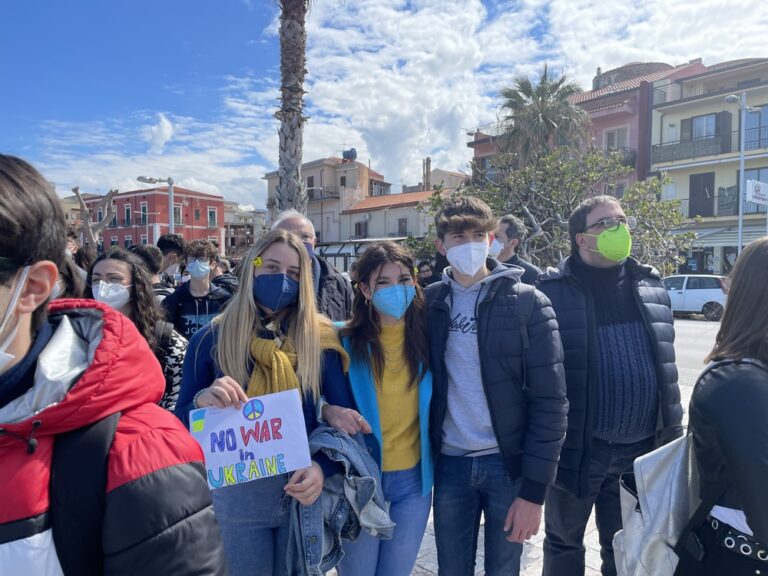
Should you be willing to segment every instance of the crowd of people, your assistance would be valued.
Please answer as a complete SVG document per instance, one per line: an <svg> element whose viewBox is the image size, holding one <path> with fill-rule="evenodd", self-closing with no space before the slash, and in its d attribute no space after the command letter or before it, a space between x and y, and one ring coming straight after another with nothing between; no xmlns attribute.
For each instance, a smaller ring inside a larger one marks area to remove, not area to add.
<svg viewBox="0 0 768 576"><path fill-rule="evenodd" d="M567 220L572 252L555 267L542 270L524 259L526 224L513 214L499 217L480 199L461 195L447 199L435 217L437 258L418 262L401 244L375 241L354 261L353 283L316 252L312 221L294 210L282 213L239 263L226 260L213 242L166 234L153 246L110 247L100 253L67 229L60 202L42 176L24 160L0 154L0 492L0 574L228 574L319 575L335 568L340 576L406 576L412 571L432 512L440 575L474 575L482 517L485 574L518 575L524 543L543 527L545 576L582 576L585 571L584 535L590 514L596 514L604 576L617 575L612 538L622 527L620 480L638 458L684 434L671 308L658 271L632 257L629 221L617 198L597 195L581 203ZM763 292L768 280L768 237L749 244L737 261L717 341L691 399L689 425L702 493L725 486L700 524L689 527L693 544L681 552L676 575L759 574L768 567L768 506L761 494L768 480L768 309ZM209 490L201 447L188 432L192 409L240 407L251 398L297 389L312 461L306 468Z"/></svg>

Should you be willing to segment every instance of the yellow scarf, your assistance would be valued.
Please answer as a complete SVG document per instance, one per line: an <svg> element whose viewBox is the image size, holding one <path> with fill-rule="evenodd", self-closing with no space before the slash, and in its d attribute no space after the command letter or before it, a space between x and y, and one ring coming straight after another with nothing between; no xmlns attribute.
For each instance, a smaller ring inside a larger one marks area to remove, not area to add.
<svg viewBox="0 0 768 576"><path fill-rule="evenodd" d="M295 344L291 338L285 337L280 345L278 339L267 339L253 336L250 345L250 350L255 362L246 392L249 397L259 396L294 389L299 389L300 385L296 372L298 361ZM335 350L341 355L344 372L348 372L349 364L349 357L340 342L335 330L329 326L321 325L320 344L322 350Z"/></svg>

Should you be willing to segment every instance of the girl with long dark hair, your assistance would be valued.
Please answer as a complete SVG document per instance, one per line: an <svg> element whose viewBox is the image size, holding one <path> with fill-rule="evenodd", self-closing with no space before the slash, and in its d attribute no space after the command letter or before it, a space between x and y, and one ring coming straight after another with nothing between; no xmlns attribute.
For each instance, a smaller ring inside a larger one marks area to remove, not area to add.
<svg viewBox="0 0 768 576"><path fill-rule="evenodd" d="M113 247L95 260L88 273L85 297L101 301L129 317L150 346L161 365L166 381L165 391L158 403L162 407L169 410L174 410L180 389L182 376L181 371L187 347L187 340L173 329L173 325L165 321L163 313L155 298L150 277L146 271L142 261L135 255L119 247Z"/></svg>
<svg viewBox="0 0 768 576"><path fill-rule="evenodd" d="M700 477L701 496L722 492L703 524L695 527L678 565L676 576L768 574L768 443L768 302L768 237L751 243L739 256L731 275L731 287L715 346L707 359L712 362L696 383L690 403L690 429Z"/></svg>
<svg viewBox="0 0 768 576"><path fill-rule="evenodd" d="M351 358L349 384L358 410L324 405L323 415L330 424L351 434L366 433L365 440L382 471L382 486L385 499L391 503L390 516L397 525L392 540L380 540L362 532L356 542L344 542L345 555L338 569L341 576L406 576L410 574L418 553L430 511L433 473L428 427L432 380L429 370L424 297L416 281L413 258L400 246L390 241L371 245L357 262L357 285L351 321L341 330L342 341Z"/></svg>

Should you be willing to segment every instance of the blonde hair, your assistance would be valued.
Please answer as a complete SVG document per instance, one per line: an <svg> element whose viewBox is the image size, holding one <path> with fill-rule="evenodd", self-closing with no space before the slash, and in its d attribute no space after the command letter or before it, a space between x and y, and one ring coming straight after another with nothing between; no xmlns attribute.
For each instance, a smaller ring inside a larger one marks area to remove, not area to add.
<svg viewBox="0 0 768 576"><path fill-rule="evenodd" d="M321 325L332 328L331 322L317 311L310 259L300 239L293 234L282 230L274 230L259 237L241 265L239 287L222 314L215 321L218 326L218 336L215 354L220 370L246 388L250 379L249 364L253 365L254 360L250 351L251 338L263 328L258 309L252 295L254 260L275 243L284 243L298 252L300 263L299 295L296 303L279 315L288 321L288 335L295 344L298 361L296 372L305 398L311 393L315 399L319 398L322 366L322 351L320 343Z"/></svg>

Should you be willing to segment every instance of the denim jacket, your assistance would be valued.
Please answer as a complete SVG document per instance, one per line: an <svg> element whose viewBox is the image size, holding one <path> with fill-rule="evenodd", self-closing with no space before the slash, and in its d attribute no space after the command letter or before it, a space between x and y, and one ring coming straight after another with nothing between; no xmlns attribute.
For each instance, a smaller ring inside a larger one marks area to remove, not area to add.
<svg viewBox="0 0 768 576"><path fill-rule="evenodd" d="M353 437L326 425L321 425L309 435L310 454L315 455L318 451L343 467L344 474L338 474L325 478L322 496L309 506L303 506L293 499L292 506L287 561L289 574L297 576L320 576L337 565L343 557L341 539L357 540L361 529L376 537L391 540L395 526L389 516L389 504L385 501L379 480L380 472L359 435Z"/></svg>

